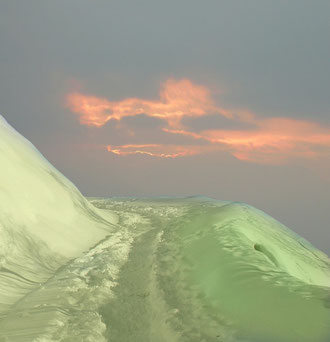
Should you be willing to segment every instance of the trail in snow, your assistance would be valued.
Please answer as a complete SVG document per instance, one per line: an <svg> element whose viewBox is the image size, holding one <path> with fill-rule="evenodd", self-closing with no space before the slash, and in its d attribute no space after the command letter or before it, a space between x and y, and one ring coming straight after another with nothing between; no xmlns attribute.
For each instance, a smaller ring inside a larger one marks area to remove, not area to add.
<svg viewBox="0 0 330 342"><path fill-rule="evenodd" d="M131 342L234 342L238 341L261 342L328 342L330 338L330 262L328 257L268 215L246 204L212 200L203 197L138 199L134 198L97 198L85 199L74 185L45 160L36 149L0 117L0 342Z"/></svg>

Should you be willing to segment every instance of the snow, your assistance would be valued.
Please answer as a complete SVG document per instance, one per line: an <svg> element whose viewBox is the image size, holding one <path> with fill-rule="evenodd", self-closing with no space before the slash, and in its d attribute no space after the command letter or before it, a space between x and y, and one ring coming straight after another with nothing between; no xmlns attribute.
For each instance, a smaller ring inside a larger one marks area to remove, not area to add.
<svg viewBox="0 0 330 342"><path fill-rule="evenodd" d="M96 209L84 198L73 184L59 172L37 151L35 147L17 132L0 115L0 265L1 269L0 276L0 314L5 311L20 298L33 289L35 285L48 279L58 268L94 245L111 232L114 228L117 216L112 213Z"/></svg>
<svg viewBox="0 0 330 342"><path fill-rule="evenodd" d="M13 342L61 342L77 341L104 342L108 341L139 342L198 342L202 341L247 342L328 342L330 338L330 262L327 256L277 221L259 210L243 203L213 200L205 197L140 199L136 198L84 198L74 185L60 173L23 137L17 133L0 115L0 341Z"/></svg>
<svg viewBox="0 0 330 342"><path fill-rule="evenodd" d="M15 229L19 227L25 230L28 235L36 237L42 241L55 252L70 258L76 256L100 240L112 230L108 223L115 223L115 218L108 214L97 210L85 199L74 185L51 165L35 148L32 144L19 134L0 116L0 177L1 181L0 202L1 206L0 215L0 221L4 229L8 228Z"/></svg>

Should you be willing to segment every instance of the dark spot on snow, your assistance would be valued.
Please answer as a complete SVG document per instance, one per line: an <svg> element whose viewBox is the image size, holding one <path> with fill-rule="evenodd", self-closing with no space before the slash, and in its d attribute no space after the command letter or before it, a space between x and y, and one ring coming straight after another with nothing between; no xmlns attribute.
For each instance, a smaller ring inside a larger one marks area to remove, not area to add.
<svg viewBox="0 0 330 342"><path fill-rule="evenodd" d="M272 263L276 266L280 266L279 265L277 261L273 254L263 245L257 243L255 244L254 245L254 249L259 252L265 255L266 258Z"/></svg>

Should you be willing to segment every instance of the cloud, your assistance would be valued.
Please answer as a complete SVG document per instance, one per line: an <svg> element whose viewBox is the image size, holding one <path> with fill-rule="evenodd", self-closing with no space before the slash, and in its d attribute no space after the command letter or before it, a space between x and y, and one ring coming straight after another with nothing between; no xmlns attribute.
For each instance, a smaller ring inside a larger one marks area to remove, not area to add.
<svg viewBox="0 0 330 342"><path fill-rule="evenodd" d="M248 131L209 131L204 133L207 138L214 142L223 143L230 147L233 155L239 159L244 160L263 163L282 163L294 158L312 159L324 156L323 147L329 152L330 146L330 129L321 126L313 122L298 120L287 118L276 117L271 118L255 120L256 129Z"/></svg>
<svg viewBox="0 0 330 342"><path fill-rule="evenodd" d="M108 145L107 150L117 155L127 156L126 155L138 154L164 158L174 158L186 156L190 156L202 153L206 146L190 145L185 146L175 145L149 144L130 144L126 145L114 146Z"/></svg>
<svg viewBox="0 0 330 342"><path fill-rule="evenodd" d="M329 157L330 153L330 128L321 126L314 122L277 117L276 118L256 119L252 119L256 128L247 130L205 130L198 133L192 132L185 130L174 130L164 129L168 132L195 137L197 139L203 139L214 145L218 145L220 149L225 149L238 159L252 162L270 164L277 164L286 162L293 158L306 159L313 159L325 157Z"/></svg>
<svg viewBox="0 0 330 342"><path fill-rule="evenodd" d="M222 108L213 101L210 90L206 86L197 85L187 79L179 80L169 79L162 85L158 100L149 100L137 98L127 98L120 101L111 101L96 96L75 92L68 94L67 99L67 104L71 111L78 115L81 125L101 127L111 120L122 122L122 118L137 117L157 118L164 123L160 126L162 131L168 134L169 140L161 144L148 140L148 134L144 134L142 144L109 145L105 146L108 151L118 155L125 156L134 154L147 155L162 158L174 158L194 155L219 150L225 150L240 160L258 163L275 164L287 162L293 159L314 159L330 156L330 127L323 127L315 122L284 117L277 117L265 118L248 111L233 111ZM204 129L204 127L198 127L198 122L214 116L222 117L227 127L219 128L219 124L213 129ZM181 136L189 139L190 143L186 144L173 144L171 135ZM196 143L191 145L191 139ZM188 126L195 121L195 125ZM150 133L149 138L155 135Z"/></svg>
<svg viewBox="0 0 330 342"><path fill-rule="evenodd" d="M159 100L148 100L136 98L129 98L119 101L111 101L91 95L87 95L79 92L74 92L67 95L67 104L71 111L78 115L81 124L91 126L101 126L110 120L120 120L124 117L135 116L141 114L162 119L171 127L180 127L181 121L184 117L199 117L211 112L215 112L228 117L231 115L228 111L218 107L214 104L209 91L206 87L194 84L188 79L179 80L169 79L162 86L159 96Z"/></svg>

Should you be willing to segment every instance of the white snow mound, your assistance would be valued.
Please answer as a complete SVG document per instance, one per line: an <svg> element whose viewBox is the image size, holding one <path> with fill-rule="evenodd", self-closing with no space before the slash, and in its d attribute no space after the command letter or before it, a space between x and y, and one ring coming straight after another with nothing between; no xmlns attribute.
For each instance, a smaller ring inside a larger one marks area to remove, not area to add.
<svg viewBox="0 0 330 342"><path fill-rule="evenodd" d="M0 221L2 226L9 226L13 229L20 227L24 229L26 233L39 238L52 250L67 257L74 257L90 247L104 237L109 231L109 221L115 223L115 215L112 216L95 208L84 198L76 187L44 158L31 143L10 126L0 114Z"/></svg>

